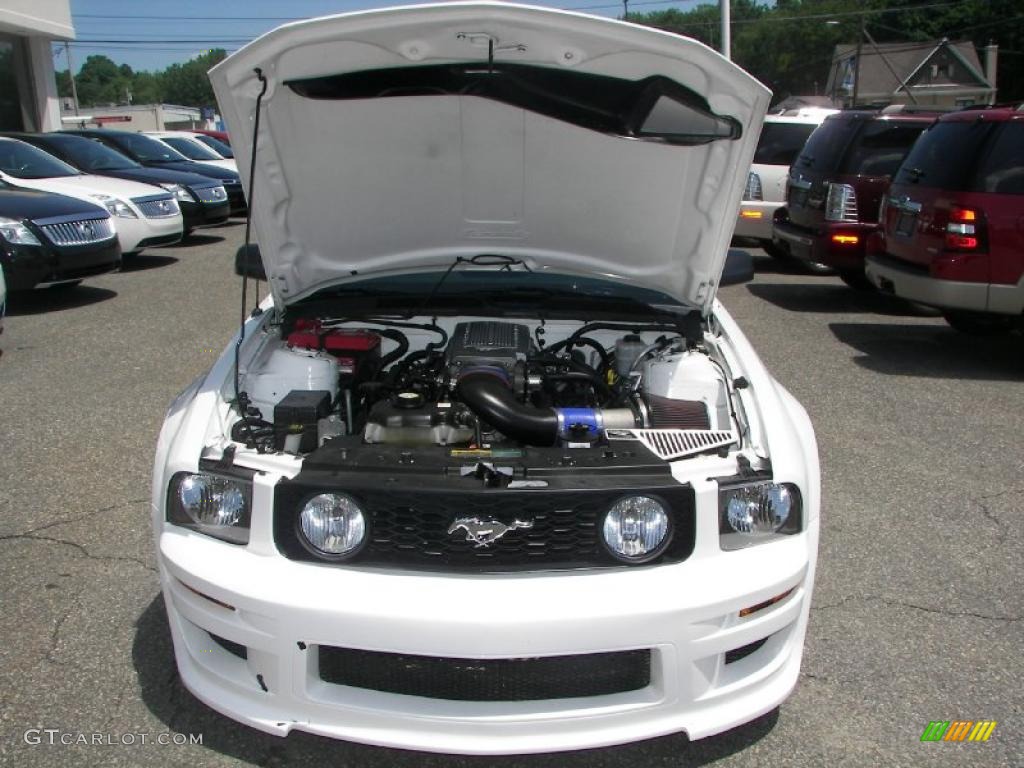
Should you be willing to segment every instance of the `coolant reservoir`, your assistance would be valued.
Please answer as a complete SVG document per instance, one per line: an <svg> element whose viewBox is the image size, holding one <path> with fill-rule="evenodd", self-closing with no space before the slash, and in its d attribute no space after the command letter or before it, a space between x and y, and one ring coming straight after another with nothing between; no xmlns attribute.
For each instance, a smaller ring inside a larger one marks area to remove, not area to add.
<svg viewBox="0 0 1024 768"><path fill-rule="evenodd" d="M259 361L256 366L248 371L245 377L244 388L248 394L252 405L259 409L264 420L272 421L274 406L292 390L321 390L331 392L332 403L337 398L339 383L338 360L329 354L320 351L295 348L277 347Z"/></svg>
<svg viewBox="0 0 1024 768"><path fill-rule="evenodd" d="M615 346L615 359L616 373L622 378L628 377L635 362L648 346L639 335L630 334L618 339Z"/></svg>

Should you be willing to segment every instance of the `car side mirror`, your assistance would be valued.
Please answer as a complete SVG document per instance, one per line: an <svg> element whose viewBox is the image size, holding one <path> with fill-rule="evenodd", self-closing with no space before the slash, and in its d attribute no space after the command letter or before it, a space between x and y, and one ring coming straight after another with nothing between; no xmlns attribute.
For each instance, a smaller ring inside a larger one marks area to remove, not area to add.
<svg viewBox="0 0 1024 768"><path fill-rule="evenodd" d="M754 279L754 267L753 258L749 252L741 249L734 249L730 248L728 252L720 282L720 286L725 286L745 283Z"/></svg>
<svg viewBox="0 0 1024 768"><path fill-rule="evenodd" d="M251 244L247 246L242 246L237 250L235 260L235 271L237 275L252 278L259 280L266 281L266 275L265 268L262 261L259 246L256 244Z"/></svg>

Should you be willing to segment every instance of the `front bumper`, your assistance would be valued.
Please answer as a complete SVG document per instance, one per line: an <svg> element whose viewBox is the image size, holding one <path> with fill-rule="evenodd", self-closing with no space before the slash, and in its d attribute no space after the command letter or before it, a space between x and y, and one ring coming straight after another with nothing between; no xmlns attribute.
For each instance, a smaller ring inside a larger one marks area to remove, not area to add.
<svg viewBox="0 0 1024 768"><path fill-rule="evenodd" d="M181 206L183 217L183 225L186 232L199 227L221 224L228 220L230 213L230 205L226 199L220 202L181 202Z"/></svg>
<svg viewBox="0 0 1024 768"><path fill-rule="evenodd" d="M734 233L735 237L743 237L771 241L773 234L773 218L777 210L784 206L785 202L763 201L749 201L743 200L741 204Z"/></svg>
<svg viewBox="0 0 1024 768"><path fill-rule="evenodd" d="M83 246L37 246L0 244L0 260L8 290L28 290L40 285L80 279L113 271L121 266L121 251L116 236L100 243Z"/></svg>
<svg viewBox="0 0 1024 768"><path fill-rule="evenodd" d="M114 220L122 253L127 254L135 253L148 246L167 245L177 242L181 239L183 231L183 218L179 215L166 217L152 218L125 218L119 217Z"/></svg>
<svg viewBox="0 0 1024 768"><path fill-rule="evenodd" d="M875 224L846 223L826 222L819 231L796 225L787 220L774 222L773 243L787 251L793 258L809 263L825 264L839 271L859 272L863 270L867 237L877 229ZM856 242L848 243L836 243L834 236L856 237Z"/></svg>
<svg viewBox="0 0 1024 768"><path fill-rule="evenodd" d="M790 693L798 676L812 590L819 524L814 518L804 533L737 552L720 552L714 521L705 526L713 538L683 563L646 568L548 573L460 576L337 567L290 561L276 554L229 545L166 525L159 534L160 571L179 671L186 686L210 707L262 731L284 736L292 729L377 745L453 753L491 754L544 752L602 746L684 731L694 740L727 730L773 709ZM581 698L499 702L459 701L389 693L328 683L319 678L318 645L437 657L515 659L651 648L651 684L630 692ZM741 620L738 611L793 589L784 600ZM726 664L725 653L768 638L749 656ZM209 633L246 648L245 660L214 641Z"/></svg>

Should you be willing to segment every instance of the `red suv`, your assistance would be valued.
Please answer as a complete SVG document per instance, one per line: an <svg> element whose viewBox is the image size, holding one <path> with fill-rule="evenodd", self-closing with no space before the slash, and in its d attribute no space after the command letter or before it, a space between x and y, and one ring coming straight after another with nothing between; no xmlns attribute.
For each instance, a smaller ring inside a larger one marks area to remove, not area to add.
<svg viewBox="0 0 1024 768"><path fill-rule="evenodd" d="M864 275L865 241L876 228L880 200L888 188L892 177L920 134L934 122L939 113L910 111L904 108L900 111L848 111L829 116L811 135L789 172L786 207L775 214L773 244L801 261L832 267L847 284L857 288L871 288Z"/></svg>
<svg viewBox="0 0 1024 768"><path fill-rule="evenodd" d="M867 268L869 279L883 291L943 309L947 322L960 331L985 334L1005 331L1022 322L1024 310L1024 112L1019 108L988 108L954 113L944 116L922 136L901 167L883 204L880 235L873 241Z"/></svg>

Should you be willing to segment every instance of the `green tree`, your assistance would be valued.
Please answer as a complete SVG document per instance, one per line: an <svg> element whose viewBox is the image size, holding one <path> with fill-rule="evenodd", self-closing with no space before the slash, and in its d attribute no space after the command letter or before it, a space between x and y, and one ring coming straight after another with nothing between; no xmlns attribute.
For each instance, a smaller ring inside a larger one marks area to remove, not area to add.
<svg viewBox="0 0 1024 768"><path fill-rule="evenodd" d="M215 100L208 76L208 70L224 59L226 55L225 49L212 49L182 64L173 64L164 71L161 77L163 97L167 102L187 106L199 107L215 105Z"/></svg>

